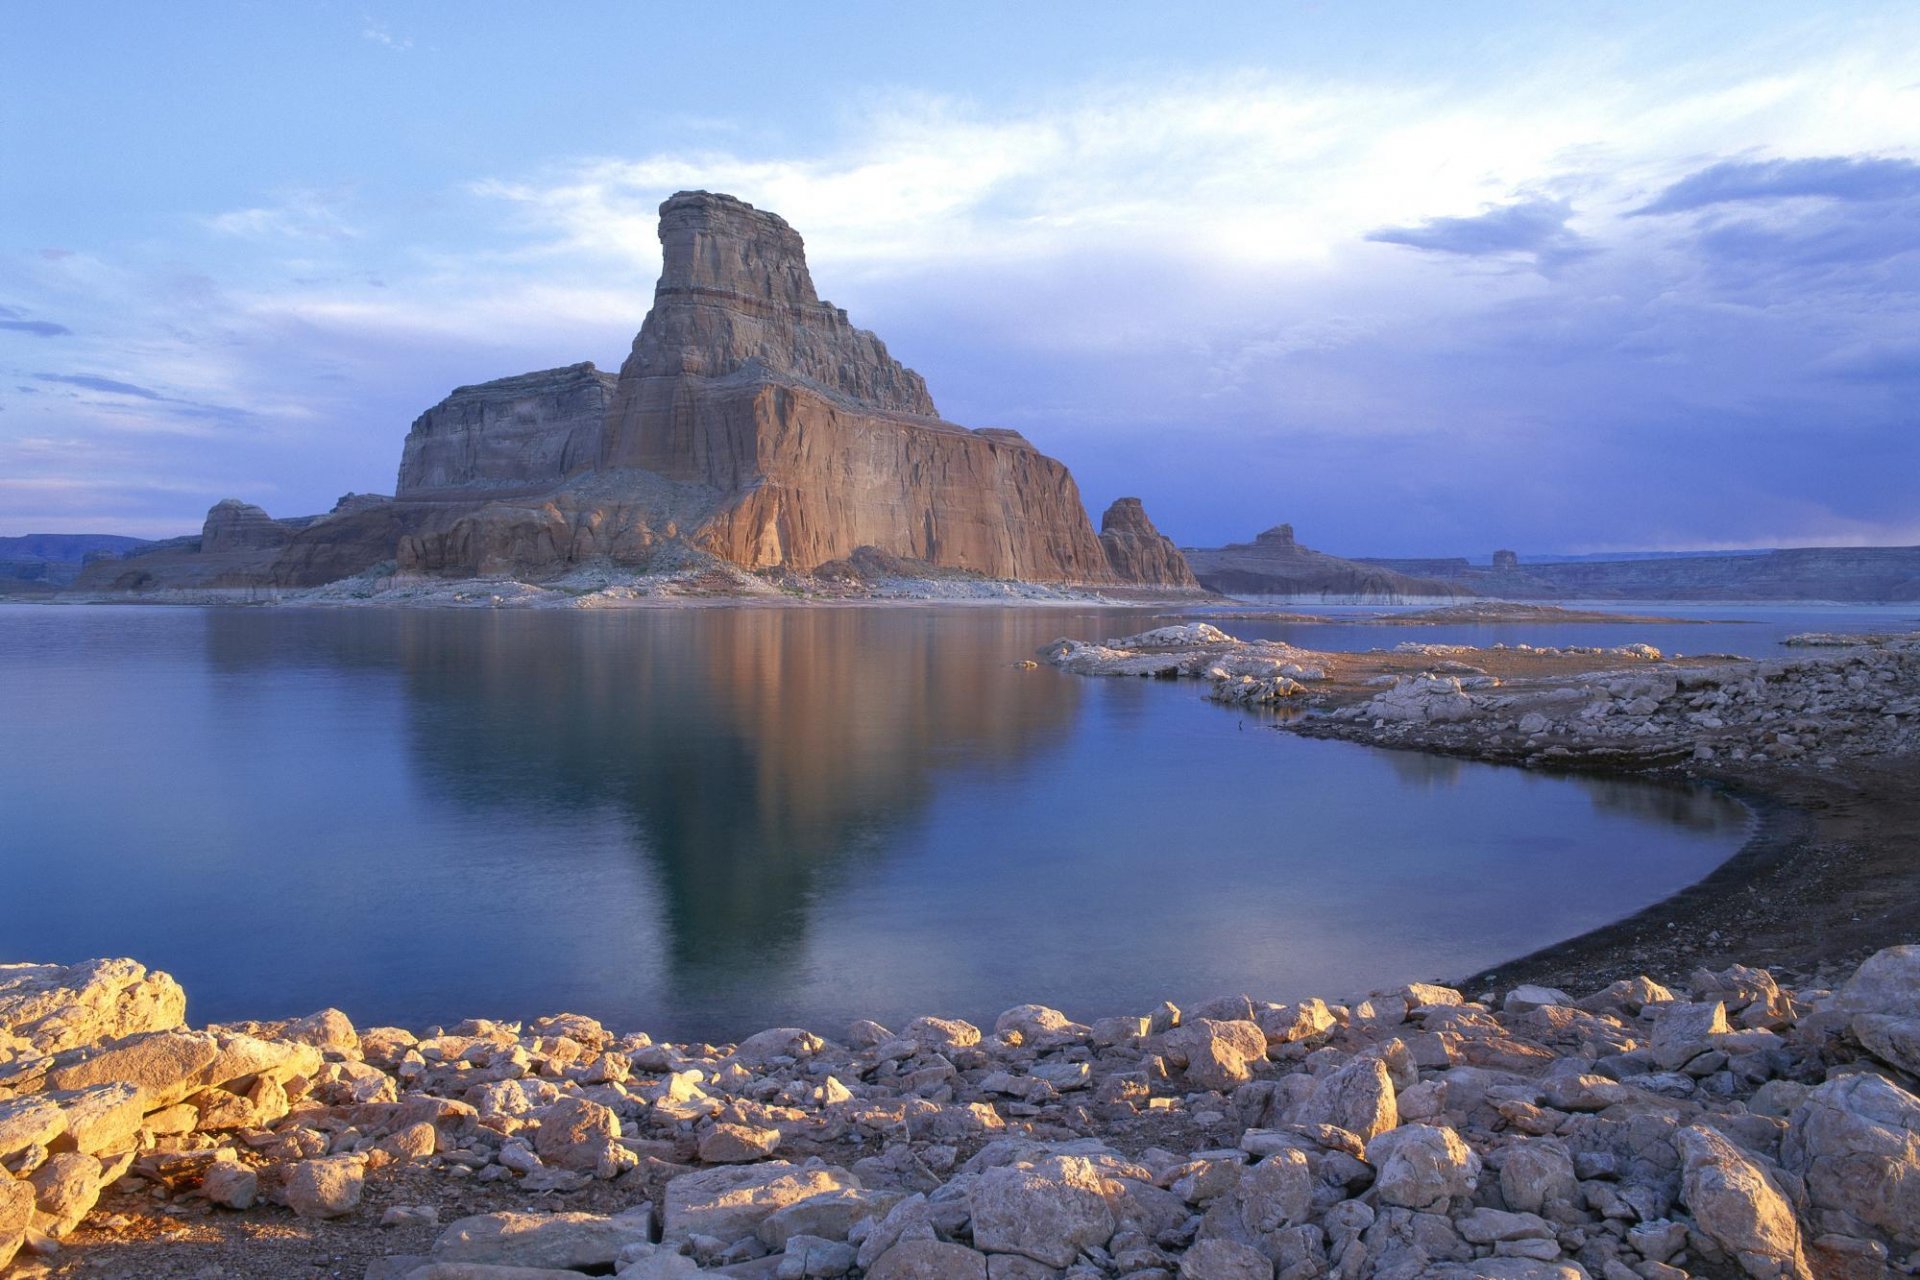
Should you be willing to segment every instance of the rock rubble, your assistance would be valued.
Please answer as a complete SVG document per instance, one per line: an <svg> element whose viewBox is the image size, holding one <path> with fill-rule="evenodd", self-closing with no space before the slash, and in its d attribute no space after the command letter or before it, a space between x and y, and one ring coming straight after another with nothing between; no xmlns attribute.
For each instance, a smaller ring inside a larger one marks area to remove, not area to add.
<svg viewBox="0 0 1920 1280"><path fill-rule="evenodd" d="M1011 1008L987 1031L957 1019L919 1018L896 1032L866 1021L832 1041L798 1028L773 1028L730 1046L660 1043L568 1013L523 1024L475 1020L444 1029L355 1028L336 1010L284 1022L188 1028L178 984L129 960L0 967L0 1257L51 1258L105 1196L249 1215L435 1231L427 1252L378 1257L369 1280L525 1280L608 1273L651 1280L715 1271L756 1280L965 1276L978 1280L1308 1280L1320 1277L1574 1278L1890 1276L1920 1272L1920 945L1883 950L1836 990L1785 990L1768 971L1737 966L1664 985L1645 976L1578 997L1538 986L1475 994L1422 983L1348 1000L1275 1003L1244 995L1083 1024L1042 1005ZM459 1188L499 1183L539 1206L440 1219L437 1205L388 1203L373 1189L406 1168ZM609 1212L568 1207L593 1187Z"/></svg>

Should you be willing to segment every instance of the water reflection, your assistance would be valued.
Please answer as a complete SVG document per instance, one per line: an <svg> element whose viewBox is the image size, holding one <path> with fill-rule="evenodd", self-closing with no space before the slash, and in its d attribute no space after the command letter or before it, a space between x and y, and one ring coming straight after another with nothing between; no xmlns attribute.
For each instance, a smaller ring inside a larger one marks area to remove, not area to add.
<svg viewBox="0 0 1920 1280"><path fill-rule="evenodd" d="M626 819L666 898L670 964L731 967L746 957L765 967L803 949L815 899L864 862L883 855L887 839L923 809L941 771L989 760L1012 766L1061 736L1078 703L1079 686L1049 673L1015 673L1004 655L1024 649L1028 625L985 617L968 625L972 643L941 642L932 619L851 611L712 611L662 616L623 615L590 619L508 617L481 628L458 616L414 615L400 622L396 651L409 686L410 743L423 774L469 806L613 807Z"/></svg>
<svg viewBox="0 0 1920 1280"><path fill-rule="evenodd" d="M0 861L32 911L0 923L0 954L52 958L131 953L180 973L202 1018L300 1013L330 1002L369 1022L541 1014L567 1006L664 1035L725 1035L793 1021L835 1032L852 1017L942 1012L980 1018L1023 999L1051 1000L1085 1018L1242 989L1277 999L1471 971L1623 914L1696 878L1738 844L1740 812L1714 796L1623 781L1562 778L1275 733L1263 717L1206 704L1189 683L1079 680L1016 664L1052 636L1123 634L1148 618L1032 610L721 609L617 614L0 609Z"/></svg>

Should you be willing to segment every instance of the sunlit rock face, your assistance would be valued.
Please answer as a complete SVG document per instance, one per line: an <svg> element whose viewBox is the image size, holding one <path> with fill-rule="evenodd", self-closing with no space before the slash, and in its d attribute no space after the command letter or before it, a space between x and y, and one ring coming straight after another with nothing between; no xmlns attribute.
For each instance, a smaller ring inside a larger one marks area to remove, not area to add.
<svg viewBox="0 0 1920 1280"><path fill-rule="evenodd" d="M1106 543L1095 534L1071 474L1013 430L965 428L940 419L922 378L893 358L880 340L816 294L800 236L780 218L725 195L682 191L661 206L662 272L651 309L617 378L585 363L462 387L416 419L403 447L395 498L300 521L274 521L242 503L216 509L203 547L172 545L92 575L92 586L115 591L187 586L308 587L390 565L400 573L453 577L502 574L542 581L594 562L650 571L710 555L746 568L809 571L864 549L930 567L1033 582L1194 588L1178 553L1135 506L1114 519ZM209 564L204 551L216 549L232 563Z"/></svg>
<svg viewBox="0 0 1920 1280"><path fill-rule="evenodd" d="M415 420L404 444L396 491L399 497L424 497L454 491L549 486L598 464L606 415L616 380L589 362L461 387Z"/></svg>
<svg viewBox="0 0 1920 1280"><path fill-rule="evenodd" d="M621 373L601 459L606 470L640 469L720 494L714 510L691 534L697 545L744 566L808 569L868 545L900 557L1002 578L1099 583L1116 581L1068 471L1011 431L970 431L939 419L921 377L894 360L878 337L850 325L844 312L817 298L799 235L780 218L726 196L696 192L676 194L661 207L663 268L654 303Z"/></svg>

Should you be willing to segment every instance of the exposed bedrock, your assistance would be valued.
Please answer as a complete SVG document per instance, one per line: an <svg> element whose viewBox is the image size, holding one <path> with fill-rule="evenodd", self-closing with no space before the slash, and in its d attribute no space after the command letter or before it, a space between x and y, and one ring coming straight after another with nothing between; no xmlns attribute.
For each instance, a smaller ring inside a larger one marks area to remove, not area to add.
<svg viewBox="0 0 1920 1280"><path fill-rule="evenodd" d="M589 362L461 387L416 419L404 443L396 491L398 497L430 496L452 490L549 488L568 476L598 466L604 425L616 378Z"/></svg>
<svg viewBox="0 0 1920 1280"><path fill-rule="evenodd" d="M1138 497L1123 497L1114 501L1103 516L1100 540L1110 568L1123 581L1198 590L1200 586L1182 553L1172 541L1158 531L1146 514Z"/></svg>
<svg viewBox="0 0 1920 1280"><path fill-rule="evenodd" d="M592 560L649 570L670 545L677 563L708 554L745 568L809 572L865 549L903 562L1030 582L1196 589L1179 553L1134 506L1109 515L1109 538L1096 536L1071 473L1011 429L969 429L939 419L923 380L815 291L800 236L780 218L725 195L682 191L661 205L662 272L651 308L617 379L585 363L462 387L416 419L404 445L395 500L357 503L310 521L277 521L241 502L217 507L199 544L181 541L89 577L85 589L313 586L391 563L402 573L553 577Z"/></svg>
<svg viewBox="0 0 1920 1280"><path fill-rule="evenodd" d="M896 362L875 335L857 328L815 293L800 238L783 220L729 197L693 191L671 197L660 209L663 268L654 303L621 373L601 458L605 469L640 469L720 494L712 513L687 533L696 545L744 566L808 570L867 545L898 557L1005 578L1096 583L1115 582L1069 471L1012 431L973 431L939 420L921 377Z"/></svg>

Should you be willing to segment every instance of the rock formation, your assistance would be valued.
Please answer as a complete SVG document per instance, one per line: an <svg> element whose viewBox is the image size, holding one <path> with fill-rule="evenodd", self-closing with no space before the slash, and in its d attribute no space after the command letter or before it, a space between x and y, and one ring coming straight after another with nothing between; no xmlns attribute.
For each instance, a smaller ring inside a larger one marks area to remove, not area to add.
<svg viewBox="0 0 1920 1280"><path fill-rule="evenodd" d="M569 476L598 465L602 444L602 434L616 379L589 362L460 388L415 420L404 444L395 495L404 498L430 496L450 490L550 488Z"/></svg>
<svg viewBox="0 0 1920 1280"><path fill-rule="evenodd" d="M283 546L291 539L294 530L272 518L263 508L230 497L216 503L209 511L203 524L200 549L207 554L268 549Z"/></svg>
<svg viewBox="0 0 1920 1280"><path fill-rule="evenodd" d="M1328 555L1297 544L1291 524L1280 524L1260 534L1253 542L1210 549L1185 548L1186 558L1201 585L1226 594L1325 599L1359 602L1390 602L1423 597L1467 597L1476 593L1459 583L1410 576L1382 567Z"/></svg>
<svg viewBox="0 0 1920 1280"><path fill-rule="evenodd" d="M1125 497L1115 500L1102 517L1100 540L1111 571L1122 581L1195 589L1200 588L1184 556L1171 540L1160 533L1147 516L1139 497Z"/></svg>
<svg viewBox="0 0 1920 1280"><path fill-rule="evenodd" d="M257 508L222 503L200 540L159 544L133 562L96 567L78 584L84 589L318 585L390 562L400 574L550 578L596 561L642 570L704 554L753 570L813 571L865 553L909 565L1029 582L1195 589L1178 553L1133 506L1103 540L1095 535L1071 474L1013 430L964 428L940 419L921 377L892 358L880 340L816 295L799 235L780 218L725 195L682 191L661 206L662 272L649 313L617 380L587 363L460 388L417 419L405 441L394 501L357 501L313 521L274 521Z"/></svg>
<svg viewBox="0 0 1920 1280"><path fill-rule="evenodd" d="M850 325L844 312L817 298L798 235L780 218L728 197L699 192L676 194L660 209L663 268L653 306L621 371L601 461L606 470L640 469L717 494L712 510L690 533L696 545L741 565L808 570L867 545L908 560L1004 578L1101 583L1114 581L1069 472L1014 432L975 432L940 420L921 378L892 359L877 337Z"/></svg>

